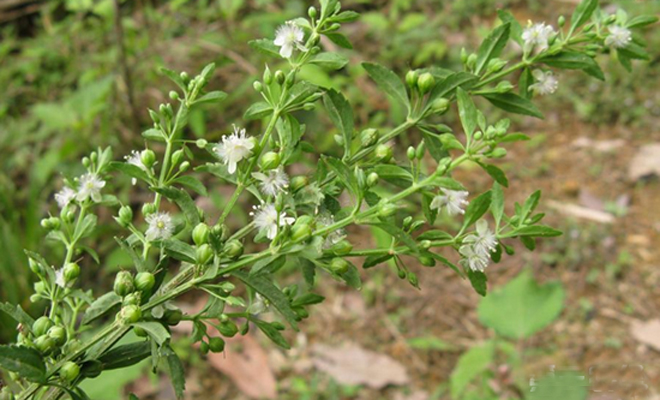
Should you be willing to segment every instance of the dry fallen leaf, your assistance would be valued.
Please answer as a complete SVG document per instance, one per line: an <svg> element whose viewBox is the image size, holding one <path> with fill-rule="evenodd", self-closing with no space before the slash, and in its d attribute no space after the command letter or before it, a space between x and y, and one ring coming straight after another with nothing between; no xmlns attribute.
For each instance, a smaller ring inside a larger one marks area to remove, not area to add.
<svg viewBox="0 0 660 400"><path fill-rule="evenodd" d="M547 204L551 207L564 214L578 218L586 219L602 223L614 223L615 218L612 214L602 211L595 210L590 208L584 207L578 205L550 200Z"/></svg>
<svg viewBox="0 0 660 400"><path fill-rule="evenodd" d="M250 397L260 399L264 398L271 399L275 399L277 394L276 382L274 374L268 363L268 356L259 344L251 335L239 336L226 340L226 347L224 353L209 353L208 358L209 363L215 368L230 378L242 393Z"/></svg>
<svg viewBox="0 0 660 400"><path fill-rule="evenodd" d="M330 375L341 384L352 385L366 385L375 389L380 389L388 385L403 385L410 381L406 370L400 363L388 356L367 350L354 343L346 343L340 346L333 346L317 344L312 347L312 359L316 368Z"/></svg>
<svg viewBox="0 0 660 400"><path fill-rule="evenodd" d="M644 322L642 321L633 321L630 328L632 336L638 341L655 349L656 350L660 351L660 319L655 319Z"/></svg>
<svg viewBox="0 0 660 400"><path fill-rule="evenodd" d="M631 161L628 170L628 176L630 180L635 181L647 176L654 175L660 176L660 143L651 143L653 144L648 144L641 147Z"/></svg>
<svg viewBox="0 0 660 400"><path fill-rule="evenodd" d="M610 152L617 149L621 147L625 144L625 140L621 139L605 140L594 140L590 138L586 137L580 137L573 142L572 145L578 148L584 148L594 150L600 152Z"/></svg>

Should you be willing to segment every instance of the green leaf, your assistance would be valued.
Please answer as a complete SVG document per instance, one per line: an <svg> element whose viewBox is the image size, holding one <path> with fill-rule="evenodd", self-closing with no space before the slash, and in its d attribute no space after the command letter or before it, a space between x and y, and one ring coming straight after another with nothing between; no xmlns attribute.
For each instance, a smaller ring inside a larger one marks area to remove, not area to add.
<svg viewBox="0 0 660 400"><path fill-rule="evenodd" d="M519 88L519 92L522 97L530 100L533 94L528 88L534 83L534 79L530 69L526 67L521 74L519 80L518 84Z"/></svg>
<svg viewBox="0 0 660 400"><path fill-rule="evenodd" d="M21 324L29 330L30 330L35 320L23 310L20 305L15 305L5 302L0 304L0 311L5 313L11 317L16 321Z"/></svg>
<svg viewBox="0 0 660 400"><path fill-rule="evenodd" d="M480 75L490 60L499 56L506 45L509 37L510 27L510 23L504 23L493 30L480 46L477 52L477 60L475 70L476 75Z"/></svg>
<svg viewBox="0 0 660 400"><path fill-rule="evenodd" d="M75 231L73 235L73 242L75 242L90 235L93 231L97 223L97 216L93 214L87 214L83 219L81 223L77 226Z"/></svg>
<svg viewBox="0 0 660 400"><path fill-rule="evenodd" d="M129 244L127 240L121 238L115 237L115 239L120 246L122 250L126 252L131 258L135 267L138 272L148 271L147 267L144 260L137 253L133 247Z"/></svg>
<svg viewBox="0 0 660 400"><path fill-rule="evenodd" d="M330 88L324 95L323 98L324 104L330 118L342 135L344 139L344 156L346 157L350 156L351 150L351 143L353 138L354 120L352 107L342 94Z"/></svg>
<svg viewBox="0 0 660 400"><path fill-rule="evenodd" d="M177 178L172 181L172 183L179 184L188 188L194 191L202 196L208 196L206 188L201 181L189 175L185 175Z"/></svg>
<svg viewBox="0 0 660 400"><path fill-rule="evenodd" d="M164 345L161 351L162 355L166 359L170 378L177 399L183 399L185 388L185 373L182 362L174 350L168 345Z"/></svg>
<svg viewBox="0 0 660 400"><path fill-rule="evenodd" d="M561 283L555 282L539 285L534 279L530 270L526 270L502 288L495 290L487 297L481 300L478 309L479 320L485 325L493 329L499 334L512 339L521 339L528 338L551 324L560 314L564 307L565 293Z"/></svg>
<svg viewBox="0 0 660 400"><path fill-rule="evenodd" d="M435 187L442 187L453 190L465 190L465 187L459 182L452 178L444 176L439 176L435 175L437 176L433 176L428 185Z"/></svg>
<svg viewBox="0 0 660 400"><path fill-rule="evenodd" d="M451 351L456 349L456 346L446 341L434 336L425 336L419 337L411 338L407 340L408 344L411 348L419 350L432 351Z"/></svg>
<svg viewBox="0 0 660 400"><path fill-rule="evenodd" d="M342 280L350 287L354 289L361 289L362 284L359 272L357 268L353 264L349 262L349 267L347 271L339 275Z"/></svg>
<svg viewBox="0 0 660 400"><path fill-rule="evenodd" d="M510 92L508 93L493 93L483 94L484 97L497 107L509 112L536 117L536 118L543 119L543 114L529 99Z"/></svg>
<svg viewBox="0 0 660 400"><path fill-rule="evenodd" d="M145 131L140 134L147 140L149 140L159 142L164 142L166 141L166 137L164 133L159 129L156 129L152 128Z"/></svg>
<svg viewBox="0 0 660 400"><path fill-rule="evenodd" d="M250 271L250 275L256 275L265 268L268 267L267 273L271 273L277 270L283 266L286 261L286 255L277 254L257 261L253 265Z"/></svg>
<svg viewBox="0 0 660 400"><path fill-rule="evenodd" d="M575 10L571 18L571 24L569 36L577 28L589 20L594 12L598 5L598 0L582 0L578 5Z"/></svg>
<svg viewBox="0 0 660 400"><path fill-rule="evenodd" d="M422 211L427 221L430 225L434 224L438 214L438 210L430 207L434 197L432 193L425 192L427 193L422 193Z"/></svg>
<svg viewBox="0 0 660 400"><path fill-rule="evenodd" d="M522 35L523 29L519 22L515 18L511 12L506 10L501 9L497 11L500 20L504 23L510 23L510 37L519 44L522 45L523 41L522 40Z"/></svg>
<svg viewBox="0 0 660 400"><path fill-rule="evenodd" d="M245 112L243 118L246 120L252 120L261 119L272 114L273 109L268 103L260 101L251 105Z"/></svg>
<svg viewBox="0 0 660 400"><path fill-rule="evenodd" d="M476 128L477 124L477 110L474 103L470 97L463 89L459 87L456 91L458 101L459 115L463 129L467 137L471 137Z"/></svg>
<svg viewBox="0 0 660 400"><path fill-rule="evenodd" d="M394 256L391 254L383 254L381 255L371 255L367 257L366 258L363 264L363 268L366 269L374 267L391 259Z"/></svg>
<svg viewBox="0 0 660 400"><path fill-rule="evenodd" d="M520 237L524 236L535 237L554 237L562 235L562 232L545 225L532 225L518 228L510 232L502 237Z"/></svg>
<svg viewBox="0 0 660 400"><path fill-rule="evenodd" d="M324 301L325 297L314 293L306 293L294 299L291 304L294 307L304 306L309 305L318 304Z"/></svg>
<svg viewBox="0 0 660 400"><path fill-rule="evenodd" d="M342 34L338 33L325 33L324 35L334 43L341 47L345 49L352 49L353 47L349 40Z"/></svg>
<svg viewBox="0 0 660 400"><path fill-rule="evenodd" d="M200 221L198 210L192 198L186 191L172 187L152 187L152 190L156 191L177 204L182 211L191 226L196 226Z"/></svg>
<svg viewBox="0 0 660 400"><path fill-rule="evenodd" d="M645 60L650 60L650 56L645 50L644 48L634 43L630 43L625 47L617 49L618 54L622 54L626 56L626 57L630 59Z"/></svg>
<svg viewBox="0 0 660 400"><path fill-rule="evenodd" d="M504 172L498 167L494 165L488 164L479 163L480 166L498 183L505 187L508 187L508 180Z"/></svg>
<svg viewBox="0 0 660 400"><path fill-rule="evenodd" d="M139 167L135 165L124 162L118 162L114 161L109 163L108 168L109 171L118 171L133 178L135 178L145 182L150 183L151 181L150 177L144 170Z"/></svg>
<svg viewBox="0 0 660 400"><path fill-rule="evenodd" d="M469 227L482 217L486 212L490 206L492 195L492 191L487 191L471 201L467 208L465 212L463 228Z"/></svg>
<svg viewBox="0 0 660 400"><path fill-rule="evenodd" d="M653 24L658 22L658 17L650 15L640 15L629 20L626 24L626 28L630 29L642 27Z"/></svg>
<svg viewBox="0 0 660 400"><path fill-rule="evenodd" d="M419 241L424 240L443 240L441 241L449 240L453 240L453 236L450 234L444 231L440 230L430 230L425 232L424 232L417 237L418 242Z"/></svg>
<svg viewBox="0 0 660 400"><path fill-rule="evenodd" d="M249 46L258 51L262 53L267 55L276 57L281 58L279 51L279 47L274 44L272 40L268 39L257 39L248 42Z"/></svg>
<svg viewBox="0 0 660 400"><path fill-rule="evenodd" d="M175 238L170 238L162 241L162 246L167 254L176 259L182 261L194 264L196 263L196 252L194 248L190 245L186 243Z"/></svg>
<svg viewBox="0 0 660 400"><path fill-rule="evenodd" d="M171 70L164 67L160 67L160 72L164 74L166 76L179 87L182 91L186 92L187 91L187 87L181 78L179 74L174 71Z"/></svg>
<svg viewBox="0 0 660 400"><path fill-rule="evenodd" d="M198 104L215 103L219 102L224 99L228 96L227 93L220 91L211 91L196 99L192 104L196 105Z"/></svg>
<svg viewBox="0 0 660 400"><path fill-rule="evenodd" d="M81 324L86 325L108 313L112 308L120 304L121 304L121 298L113 290L96 299L89 307L86 311L83 318Z"/></svg>
<svg viewBox="0 0 660 400"><path fill-rule="evenodd" d="M479 271L475 271L470 268L467 268L467 275L470 282L472 286L478 294L482 296L486 296L487 292L487 276L483 272Z"/></svg>
<svg viewBox="0 0 660 400"><path fill-rule="evenodd" d="M406 89L403 83L395 73L383 66L378 64L365 62L361 65L367 72L372 79L376 82L378 86L390 96L405 105L408 110L410 110L410 103Z"/></svg>
<svg viewBox="0 0 660 400"><path fill-rule="evenodd" d="M504 196L503 191L501 185L495 182L491 190L492 195L491 198L491 212L495 220L496 226L500 226L499 225L504 213Z"/></svg>
<svg viewBox="0 0 660 400"><path fill-rule="evenodd" d="M439 135L433 134L424 130L420 127L425 144L429 151L429 153L436 162L440 161L443 158L449 156L448 149L445 149L440 140Z"/></svg>
<svg viewBox="0 0 660 400"><path fill-rule="evenodd" d="M584 71L590 75L596 77L597 79L604 80L604 74L595 60L585 54L576 52L566 51L555 55L541 58L539 61L549 66L558 68L569 69L579 69Z"/></svg>
<svg viewBox="0 0 660 400"><path fill-rule="evenodd" d="M340 70L348 64L348 59L344 56L338 53L323 52L318 54L310 59L309 63L317 65L325 69L330 70Z"/></svg>
<svg viewBox="0 0 660 400"><path fill-rule="evenodd" d="M149 341L141 341L128 344L116 346L99 357L98 361L102 363L102 368L104 371L116 369L122 369L136 364L151 355L151 345Z"/></svg>
<svg viewBox="0 0 660 400"><path fill-rule="evenodd" d="M41 356L36 350L27 347L11 345L0 345L0 367L8 371L16 373L21 377L34 382L42 382L45 376L46 368Z"/></svg>
<svg viewBox="0 0 660 400"><path fill-rule="evenodd" d="M288 350L290 346L282 335L279 330L272 326L269 322L263 321L257 318L250 318L251 321L270 339L276 344L281 347Z"/></svg>
<svg viewBox="0 0 660 400"><path fill-rule="evenodd" d="M407 170L397 165L389 164L379 164L373 167L373 172L376 172L379 176L379 178L396 185L402 187L409 187L412 182L413 178L412 174Z"/></svg>
<svg viewBox="0 0 660 400"><path fill-rule="evenodd" d="M337 174L338 178L347 189L353 194L357 194L359 190L355 177L351 170L341 161L335 158L331 157L323 157L323 159L331 170Z"/></svg>
<svg viewBox="0 0 660 400"><path fill-rule="evenodd" d="M251 275L243 271L238 270L231 273L264 297L269 300L272 305L276 308L293 328L297 330L297 323L298 317L292 309L288 297L278 288L272 283L272 279L270 275L266 274Z"/></svg>
<svg viewBox="0 0 660 400"><path fill-rule="evenodd" d="M495 353L495 345L490 341L478 346L471 347L469 350L462 354L450 376L450 390L452 399L460 399L462 394L470 383L489 368L494 359Z"/></svg>
<svg viewBox="0 0 660 400"><path fill-rule="evenodd" d="M445 98L450 97L456 89L460 87L466 90L470 89L479 79L477 76L466 72L458 72L450 75L441 81L439 81L431 91L427 102L426 109L431 107L433 100L444 97Z"/></svg>
<svg viewBox="0 0 660 400"><path fill-rule="evenodd" d="M139 322L132 324L132 326L142 328L160 347L170 338L170 334L164 326L160 322L150 321L144 322Z"/></svg>
<svg viewBox="0 0 660 400"><path fill-rule="evenodd" d="M397 226L385 223L370 223L369 225L376 227L384 231L397 240L409 248L415 254L419 254L419 249L416 241L406 232Z"/></svg>
<svg viewBox="0 0 660 400"><path fill-rule="evenodd" d="M290 88L289 93L289 97L286 103L287 107L299 106L305 103L309 97L317 93L319 90L318 86L312 84L306 81L299 81Z"/></svg>
<svg viewBox="0 0 660 400"><path fill-rule="evenodd" d="M334 16L329 18L329 21L343 23L356 21L360 16L360 14L356 12L351 10L346 10L348 11L343 11L340 13Z"/></svg>

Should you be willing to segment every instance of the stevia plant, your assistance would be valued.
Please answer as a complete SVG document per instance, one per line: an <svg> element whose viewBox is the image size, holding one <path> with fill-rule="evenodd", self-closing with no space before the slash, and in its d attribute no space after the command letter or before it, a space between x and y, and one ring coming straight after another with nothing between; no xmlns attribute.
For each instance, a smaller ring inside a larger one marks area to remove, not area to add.
<svg viewBox="0 0 660 400"><path fill-rule="evenodd" d="M263 120L263 130L249 130L237 123L219 143L186 139L189 110L202 104L223 101L225 92L205 90L214 69L211 63L197 77L162 69L178 88L168 94L172 102L150 111L153 127L142 133L147 147L115 161L110 148L95 151L81 161L87 172L75 179L67 179L55 198L60 212L41 220L50 237L65 248L64 260L46 260L35 251L26 251L28 266L38 277L32 301L48 301L47 313L35 320L18 306L2 304L1 309L18 321L16 344L0 346L0 364L9 383L2 390L0 399L88 399L79 384L108 370L127 367L151 356L153 370L167 370L178 398L185 390L183 364L170 345L170 327L189 320L201 352L222 352L225 338L257 328L280 347L290 347L282 333L288 326L295 331L308 315L308 307L324 300L313 292L316 281L327 275L357 289L361 284L358 269L348 258L362 256L365 269L393 260L399 276L419 288L417 276L402 258L416 258L424 266L444 265L470 281L477 292L486 295L486 267L513 253L512 241L519 240L532 251L537 237L559 236L558 230L540 224L544 214L535 212L541 192L533 193L508 216L504 211L505 173L490 162L506 155L505 145L528 137L510 130L510 120L488 121L475 102L479 97L510 113L542 117L532 98L553 93L559 86L554 70L578 69L595 78L605 79L595 59L599 53L612 54L628 69L632 60L649 58L633 29L654 23L655 16L628 17L622 10L611 16L599 9L597 0L582 0L568 22L562 16L555 26L530 22L525 28L506 11L499 12L501 23L493 29L474 53L462 52L463 70L453 71L436 66L408 72L403 80L381 64L366 62L361 66L388 96L407 110L407 118L391 129L368 127L357 133L351 105L340 92L312 84L298 77L302 66L312 64L339 71L349 62L342 54L321 50L322 36L343 48L352 47L338 29L359 17L354 11L342 11L338 0L321 0L320 11L311 6L307 17L285 22L271 39L253 40L252 47L288 64L286 69L271 71L267 65L253 89L263 98L245 111L244 120ZM86 240L96 229L100 209L111 209L126 235L112 239L133 261L115 276L113 291L97 296L77 284L80 260L99 259ZM297 118L322 103L336 130L337 152L320 155L304 135L307 129ZM110 179L115 172L128 176L143 190L153 192L152 200L138 208L121 203L112 193ZM207 185L217 180L235 186L216 220L198 209L190 193L208 197ZM476 164L495 180L490 190L473 196L451 173L467 160ZM388 248L354 249L345 230L350 225L372 226L392 237ZM191 290L208 294L208 301L200 312L185 315L172 301ZM234 232L224 223L243 197L252 201L251 222ZM395 156L393 141L416 128L424 139L401 157ZM299 268L305 284L285 286L277 281L277 271L288 261ZM455 103L463 130L456 132L439 122ZM435 222L441 211L462 222L459 230L450 232ZM316 160L315 169L295 177L287 174L305 159ZM116 345L131 330L141 339L129 344ZM444 247L454 250L455 257L445 258L437 250ZM393 195L378 196L385 187L397 188ZM511 59L501 57L511 41ZM271 309L277 317L262 318Z"/></svg>

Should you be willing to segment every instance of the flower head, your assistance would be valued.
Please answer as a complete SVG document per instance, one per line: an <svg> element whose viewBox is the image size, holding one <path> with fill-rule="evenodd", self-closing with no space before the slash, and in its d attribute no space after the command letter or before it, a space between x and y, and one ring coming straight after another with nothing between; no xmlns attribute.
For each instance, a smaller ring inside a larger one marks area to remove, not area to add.
<svg viewBox="0 0 660 400"><path fill-rule="evenodd" d="M540 95L545 95L554 93L558 87L558 81L551 71L544 71L537 69L532 72L532 74L536 81L537 82L529 86L529 89L536 93Z"/></svg>
<svg viewBox="0 0 660 400"><path fill-rule="evenodd" d="M253 207L254 211L249 214L254 217L254 222L260 231L265 231L267 238L271 240L275 238L278 231L278 227L294 224L295 218L291 217L287 217L287 213L283 212L278 213L274 205L272 204L261 204L263 205Z"/></svg>
<svg viewBox="0 0 660 400"><path fill-rule="evenodd" d="M147 168L142 161L141 154L141 153L135 150L132 150L130 154L125 156L124 157L124 158L128 164L136 166L141 169L147 172ZM137 179L132 177L131 181L134 186L137 183Z"/></svg>
<svg viewBox="0 0 660 400"><path fill-rule="evenodd" d="M474 271L478 271L483 272L490 262L490 258L488 255L484 255L476 251L474 247L470 245L464 245L459 248L459 252L463 258L459 261L464 267L472 269Z"/></svg>
<svg viewBox="0 0 660 400"><path fill-rule="evenodd" d="M237 163L251 155L254 144L246 134L246 129L241 129L234 125L234 132L230 135L223 137L222 142L216 145L214 149L215 153L227 164L229 173L232 174L236 171Z"/></svg>
<svg viewBox="0 0 660 400"><path fill-rule="evenodd" d="M441 188L440 189L443 194L435 196L430 204L430 208L439 210L443 207L446 208L449 215L465 214L464 208L469 202L466 200L469 193L466 191L458 191Z"/></svg>
<svg viewBox="0 0 660 400"><path fill-rule="evenodd" d="M526 51L530 51L535 47L538 51L542 51L548 48L548 43L550 39L555 33L555 32L552 26L541 23L532 24L530 20L527 28L522 32L523 47Z"/></svg>
<svg viewBox="0 0 660 400"><path fill-rule="evenodd" d="M475 252L486 257L490 257L490 253L496 249L497 243L497 239L495 235L488 227L487 221L482 219L476 223L476 232L469 235L464 239L463 243L471 245L474 251Z"/></svg>
<svg viewBox="0 0 660 400"><path fill-rule="evenodd" d="M285 58L291 58L294 47L301 51L307 51L307 48L303 45L304 35L304 30L292 21L287 21L285 24L280 26L276 31L276 36L274 42L275 45L280 46L280 55Z"/></svg>
<svg viewBox="0 0 660 400"><path fill-rule="evenodd" d="M345 229L335 229L327 234L323 244L323 249L328 249L341 241L346 237ZM316 221L318 227L321 228L334 224L335 220L333 215L326 211L323 211L319 216Z"/></svg>
<svg viewBox="0 0 660 400"><path fill-rule="evenodd" d="M148 228L145 234L147 240L152 241L158 239L167 239L171 237L174 229L174 225L170 214L166 212L155 212L157 213L150 214L146 217L146 221L148 224Z"/></svg>
<svg viewBox="0 0 660 400"><path fill-rule="evenodd" d="M61 287L61 288L65 288L66 287L66 283L64 275L64 268L60 268L59 270L55 270L55 284Z"/></svg>
<svg viewBox="0 0 660 400"><path fill-rule="evenodd" d="M102 199L100 192L102 188L106 185L106 182L100 178L97 174L93 173L86 173L79 178L79 186L78 191L75 198L79 201L83 201L91 198L95 202L100 202Z"/></svg>
<svg viewBox="0 0 660 400"><path fill-rule="evenodd" d="M67 206L76 196L76 191L67 186L65 186L58 192L54 196L56 201L58 205L61 209Z"/></svg>
<svg viewBox="0 0 660 400"><path fill-rule="evenodd" d="M610 33L605 39L605 45L616 48L624 48L630 43L632 39L632 35L630 30L626 28L619 26L614 25L609 27L608 29Z"/></svg>
<svg viewBox="0 0 660 400"><path fill-rule="evenodd" d="M270 170L265 173L256 172L252 174L256 179L260 181L259 187L264 194L271 196L276 196L280 192L288 187L289 181L288 175L284 171L283 167L280 167Z"/></svg>

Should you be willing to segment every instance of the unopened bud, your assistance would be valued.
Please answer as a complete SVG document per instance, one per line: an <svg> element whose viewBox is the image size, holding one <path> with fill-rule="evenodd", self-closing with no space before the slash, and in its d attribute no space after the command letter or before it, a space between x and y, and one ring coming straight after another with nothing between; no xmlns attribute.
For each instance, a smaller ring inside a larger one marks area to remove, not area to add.
<svg viewBox="0 0 660 400"><path fill-rule="evenodd" d="M382 161L385 162L389 161L392 157L393 153L391 147L385 144L381 144L376 147L375 151L375 155L377 159Z"/></svg>
<svg viewBox="0 0 660 400"><path fill-rule="evenodd" d="M128 324L134 323L139 321L142 317L142 313L140 307L136 305L125 305L121 310L119 314L120 320Z"/></svg>
<svg viewBox="0 0 660 400"><path fill-rule="evenodd" d="M496 85L496 90L501 93L505 93L511 91L513 88L513 86L511 82L505 80L498 83L497 87Z"/></svg>
<svg viewBox="0 0 660 400"><path fill-rule="evenodd" d="M192 232L192 238L194 243L199 246L200 245L207 243L210 235L210 229L208 225L204 223L200 223L196 225Z"/></svg>
<svg viewBox="0 0 660 400"><path fill-rule="evenodd" d="M157 207L155 204L151 203L145 203L142 207L142 214L145 216L147 216L156 212L157 211Z"/></svg>
<svg viewBox="0 0 660 400"><path fill-rule="evenodd" d="M195 143L198 148L203 149L207 147L208 141L204 139L198 139Z"/></svg>
<svg viewBox="0 0 660 400"><path fill-rule="evenodd" d="M62 366L59 372L61 378L67 382L73 382L78 376L80 372L80 367L75 363L71 361L66 361Z"/></svg>
<svg viewBox="0 0 660 400"><path fill-rule="evenodd" d="M147 149L146 149L141 152L140 157L142 163L145 167L150 168L153 166L156 160L156 156L153 150Z"/></svg>
<svg viewBox="0 0 660 400"><path fill-rule="evenodd" d="M277 70L275 73L275 79L278 84L281 85L283 84L286 78L285 74L280 70Z"/></svg>
<svg viewBox="0 0 660 400"><path fill-rule="evenodd" d="M379 135L378 130L373 128L369 128L362 131L360 135L360 139L362 147L368 147L373 145L377 142Z"/></svg>
<svg viewBox="0 0 660 400"><path fill-rule="evenodd" d="M419 76L419 78L417 82L417 86L421 93L424 94L431 90L435 84L435 80L432 74L427 72Z"/></svg>
<svg viewBox="0 0 660 400"><path fill-rule="evenodd" d="M418 76L417 72L415 70L411 70L407 72L405 79L408 86L412 89L416 87Z"/></svg>
<svg viewBox="0 0 660 400"><path fill-rule="evenodd" d="M317 15L317 10L314 6L310 6L308 9L308 15L311 19L315 19Z"/></svg>
<svg viewBox="0 0 660 400"><path fill-rule="evenodd" d="M65 264L63 273L65 282L68 283L73 282L80 274L80 268L78 264L76 263L70 263L72 262Z"/></svg>
<svg viewBox="0 0 660 400"><path fill-rule="evenodd" d="M46 316L42 316L35 321L32 326L32 332L35 337L45 335L48 331L54 324L52 320Z"/></svg>
<svg viewBox="0 0 660 400"><path fill-rule="evenodd" d="M558 18L558 25L560 28L564 26L565 25L565 21L566 21L565 17L563 15Z"/></svg>
<svg viewBox="0 0 660 400"><path fill-rule="evenodd" d="M309 179L305 176L296 176L291 179L290 187L293 192L295 192L308 185L309 181Z"/></svg>
<svg viewBox="0 0 660 400"><path fill-rule="evenodd" d="M135 285L138 290L142 292L148 292L154 287L155 283L155 276L149 272L144 271L137 274L135 278Z"/></svg>
<svg viewBox="0 0 660 400"><path fill-rule="evenodd" d="M346 240L342 240L337 243L331 246L329 250L334 254L340 256L346 255L347 254L351 252L353 248L352 244Z"/></svg>
<svg viewBox="0 0 660 400"><path fill-rule="evenodd" d="M185 162L182 162L179 168L179 171L183 172L187 171L190 167L190 163L187 161L183 161Z"/></svg>
<svg viewBox="0 0 660 400"><path fill-rule="evenodd" d="M126 205L123 205L119 210L118 215L118 219L121 225L125 227L129 225L132 222L133 218L133 212L130 206Z"/></svg>
<svg viewBox="0 0 660 400"><path fill-rule="evenodd" d="M491 152L490 157L495 158L502 158L506 156L507 152L507 151L505 148L499 147L497 148L496 148Z"/></svg>
<svg viewBox="0 0 660 400"><path fill-rule="evenodd" d="M448 99L442 98L438 98L433 100L431 104L431 111L436 114L441 114L447 111L449 108L450 103Z"/></svg>
<svg viewBox="0 0 660 400"><path fill-rule="evenodd" d="M257 81L253 82L253 87L255 91L260 93L261 92L263 91L263 86L261 82L260 81Z"/></svg>
<svg viewBox="0 0 660 400"><path fill-rule="evenodd" d="M211 352L215 353L219 353L223 351L224 351L225 346L225 342L222 338L218 337L213 337L209 339L208 348Z"/></svg>
<svg viewBox="0 0 660 400"><path fill-rule="evenodd" d="M406 153L407 157L410 161L413 161L415 158L415 149L413 146L409 146Z"/></svg>
<svg viewBox="0 0 660 400"><path fill-rule="evenodd" d="M383 203L379 206L378 215L379 217L384 218L390 217L394 215L397 212L398 208L396 205L389 203Z"/></svg>
<svg viewBox="0 0 660 400"><path fill-rule="evenodd" d="M277 168L280 164L281 158L279 153L270 151L264 154L259 161L260 168L263 170L269 170Z"/></svg>
<svg viewBox="0 0 660 400"><path fill-rule="evenodd" d="M46 355L50 354L53 350L57 347L55 341L50 337L46 335L41 335L34 340L34 344L37 350L43 354Z"/></svg>
<svg viewBox="0 0 660 400"><path fill-rule="evenodd" d="M176 165L180 163L178 162L181 162L184 156L184 152L183 149L179 149L172 154L171 158L173 165Z"/></svg>
<svg viewBox="0 0 660 400"><path fill-rule="evenodd" d="M349 263L345 260L341 258L337 257L332 260L330 264L330 270L335 273L340 275L345 273L348 271L349 267Z"/></svg>
<svg viewBox="0 0 660 400"><path fill-rule="evenodd" d="M423 158L425 151L425 144L424 140L422 140L415 151L415 157L420 160Z"/></svg>
<svg viewBox="0 0 660 400"><path fill-rule="evenodd" d="M119 271L115 278L113 289L119 296L123 297L131 293L135 290L133 276L127 271Z"/></svg>
<svg viewBox="0 0 660 400"><path fill-rule="evenodd" d="M291 233L291 237L294 242L301 242L306 240L311 237L312 230L308 224L297 224L292 227Z"/></svg>
<svg viewBox="0 0 660 400"><path fill-rule="evenodd" d="M375 172L371 172L367 177L367 182L366 182L368 187L373 187L377 184L379 179L379 175Z"/></svg>
<svg viewBox="0 0 660 400"><path fill-rule="evenodd" d="M469 69L471 70L475 67L477 59L477 54L473 53L468 56L466 64Z"/></svg>
<svg viewBox="0 0 660 400"><path fill-rule="evenodd" d="M57 325L52 327L48 330L47 335L52 338L57 346L61 346L66 342L67 338L67 333L65 328L61 326Z"/></svg>
<svg viewBox="0 0 660 400"><path fill-rule="evenodd" d="M223 336L227 337L231 337L235 336L238 332L238 328L236 324L232 321L230 320L225 320L227 321L222 321L218 326L218 330Z"/></svg>
<svg viewBox="0 0 660 400"><path fill-rule="evenodd" d="M241 242L237 240L233 240L226 243L223 249L223 251L228 257L233 258L237 258L241 256L243 254L244 248Z"/></svg>
<svg viewBox="0 0 660 400"><path fill-rule="evenodd" d="M196 260L199 265L204 265L208 263L209 261L213 256L213 250L209 244L203 244L197 248L196 251Z"/></svg>

